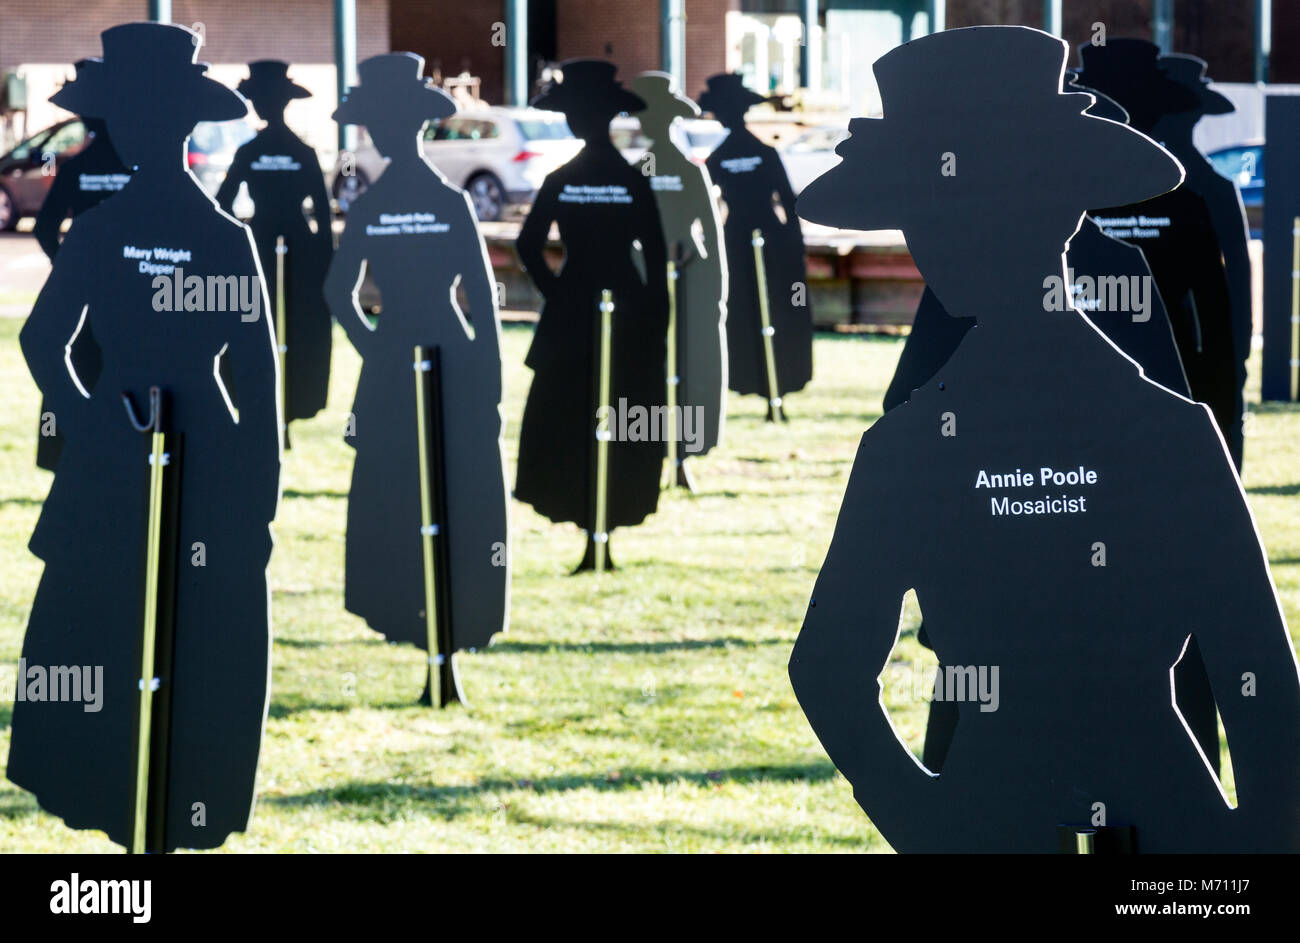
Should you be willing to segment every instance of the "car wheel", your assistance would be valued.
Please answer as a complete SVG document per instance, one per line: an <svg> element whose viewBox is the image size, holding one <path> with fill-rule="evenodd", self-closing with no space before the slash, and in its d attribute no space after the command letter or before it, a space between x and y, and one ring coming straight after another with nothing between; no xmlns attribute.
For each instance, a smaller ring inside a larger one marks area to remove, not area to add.
<svg viewBox="0 0 1300 943"><path fill-rule="evenodd" d="M500 219L505 207L505 195L502 183L496 176L490 173L481 173L468 180L467 189L479 221L496 221Z"/></svg>
<svg viewBox="0 0 1300 943"><path fill-rule="evenodd" d="M351 175L337 175L333 184L333 196L338 208L340 215L346 215L351 205L369 187L369 181L365 174L359 170Z"/></svg>
<svg viewBox="0 0 1300 943"><path fill-rule="evenodd" d="M0 185L0 231L11 231L16 227L19 217L16 205L8 191Z"/></svg>

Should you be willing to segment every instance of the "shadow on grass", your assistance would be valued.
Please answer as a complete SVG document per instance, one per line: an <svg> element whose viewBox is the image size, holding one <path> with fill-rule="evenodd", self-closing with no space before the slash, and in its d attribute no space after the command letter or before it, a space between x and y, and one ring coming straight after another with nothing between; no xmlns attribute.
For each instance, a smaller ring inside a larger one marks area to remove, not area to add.
<svg viewBox="0 0 1300 943"><path fill-rule="evenodd" d="M282 493L283 497L288 498L294 498L311 499L320 498L345 499L349 496L346 492L330 491L326 490L318 491L304 491L293 489L285 489Z"/></svg>
<svg viewBox="0 0 1300 943"><path fill-rule="evenodd" d="M44 498L33 498L20 496L0 499L0 506L41 507L44 503Z"/></svg>
<svg viewBox="0 0 1300 943"><path fill-rule="evenodd" d="M477 654L502 654L564 652L595 653L651 654L673 651L686 651L735 648L750 648L773 645L789 645L789 640L784 638L750 639L734 637L716 639L645 642L533 642L502 640L485 649L478 650Z"/></svg>
<svg viewBox="0 0 1300 943"><path fill-rule="evenodd" d="M403 710L418 706L419 691L415 690L409 700L375 701L360 701L355 698L350 698L351 703L339 702L324 702L300 700L289 702L272 702L268 709L268 719L283 719L291 717L296 714L310 712L339 713L354 710Z"/></svg>
<svg viewBox="0 0 1300 943"><path fill-rule="evenodd" d="M501 792L524 791L540 794L553 794L588 789L604 792L625 791L651 785L689 784L706 787L727 783L744 785L765 782L826 782L840 775L828 760L798 764L740 766L714 770L616 770L605 774L559 776L536 779L484 779L472 785L420 786L382 782L370 783L351 782L340 786L291 795L265 797L259 801L285 807L330 805L334 803L362 807L393 802L428 802L448 807L453 815L469 809L464 800Z"/></svg>
<svg viewBox="0 0 1300 943"><path fill-rule="evenodd" d="M1300 483L1293 483L1284 485L1264 485L1248 487L1245 489L1248 494L1271 496L1294 496L1300 493Z"/></svg>

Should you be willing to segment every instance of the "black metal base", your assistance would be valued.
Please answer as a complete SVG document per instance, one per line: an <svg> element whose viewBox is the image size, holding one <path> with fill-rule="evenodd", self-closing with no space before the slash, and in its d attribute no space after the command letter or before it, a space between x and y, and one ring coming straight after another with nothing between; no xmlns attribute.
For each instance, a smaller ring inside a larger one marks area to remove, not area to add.
<svg viewBox="0 0 1300 943"><path fill-rule="evenodd" d="M445 708L453 703L467 704L461 684L457 663L454 654L444 660L442 665L436 666L438 681L438 708ZM426 674L426 684L417 704L429 707L434 706L433 688L433 672L429 670Z"/></svg>
<svg viewBox="0 0 1300 943"><path fill-rule="evenodd" d="M779 420L781 422L789 422L785 413L783 405L775 407L769 402L766 417L766 422L775 422Z"/></svg>
<svg viewBox="0 0 1300 943"><path fill-rule="evenodd" d="M586 547L583 558L576 568L570 574L575 575L583 572L595 570L595 541L588 535L586 542ZM610 554L611 542L607 539L605 546L605 571L612 571L617 569Z"/></svg>
<svg viewBox="0 0 1300 943"><path fill-rule="evenodd" d="M1101 854L1105 855L1132 854L1137 852L1135 826L1057 825L1058 852L1062 854Z"/></svg>

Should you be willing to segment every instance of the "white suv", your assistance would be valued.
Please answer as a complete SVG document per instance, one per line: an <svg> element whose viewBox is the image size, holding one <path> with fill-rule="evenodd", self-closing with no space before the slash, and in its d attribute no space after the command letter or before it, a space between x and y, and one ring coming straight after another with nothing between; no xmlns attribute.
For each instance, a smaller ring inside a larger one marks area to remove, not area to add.
<svg viewBox="0 0 1300 943"><path fill-rule="evenodd" d="M572 135L562 114L534 109L485 106L481 109L467 110L428 125L424 132L424 154L452 184L468 191L480 221L500 220L509 207L531 204L544 177L576 154L582 143ZM386 163L363 133L356 150L355 174L347 177L337 173L331 190L343 214L352 200L380 175Z"/></svg>

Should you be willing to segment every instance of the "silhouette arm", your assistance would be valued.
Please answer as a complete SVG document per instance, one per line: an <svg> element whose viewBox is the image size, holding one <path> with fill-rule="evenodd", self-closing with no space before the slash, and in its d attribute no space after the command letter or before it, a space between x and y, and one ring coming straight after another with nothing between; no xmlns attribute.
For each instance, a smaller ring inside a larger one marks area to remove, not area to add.
<svg viewBox="0 0 1300 943"><path fill-rule="evenodd" d="M302 159L303 166L309 177L308 191L312 204L312 215L317 224L316 238L331 250L333 249L332 216L331 202L322 171L315 153L311 148L304 148L305 153Z"/></svg>
<svg viewBox="0 0 1300 943"><path fill-rule="evenodd" d="M521 227L516 243L516 249L522 264L544 299L549 298L557 286L558 278L546 262L545 248L551 224L554 220L555 188L549 176L544 182L533 206Z"/></svg>
<svg viewBox="0 0 1300 943"><path fill-rule="evenodd" d="M216 201L223 211L229 215L234 216L233 209L234 202L238 195L240 185L246 178L246 170L247 160L242 146L236 153L228 170L215 196Z"/></svg>
<svg viewBox="0 0 1300 943"><path fill-rule="evenodd" d="M1203 470L1205 491L1222 497L1203 506L1200 536L1190 542L1215 560L1197 568L1184 585L1196 587L1197 622L1193 629L1199 642L1228 741L1238 798L1237 815L1244 817L1247 832L1266 847L1300 850L1300 824L1295 815L1295 788L1300 779L1300 671L1270 574L1267 558L1243 492L1226 455L1202 412L1198 419L1204 446L1191 453L1208 457Z"/></svg>
<svg viewBox="0 0 1300 943"><path fill-rule="evenodd" d="M855 798L886 838L905 829L907 820L934 818L937 812L927 800L927 790L935 789L938 779L926 771L897 736L883 708L880 677L896 641L903 597L911 585L903 570L909 553L878 553L879 547L904 548L916 523L897 491L897 482L886 481L875 471L890 460L882 454L882 446L868 443L877 429L865 435L848 485L830 548L821 570L789 666L790 679L802 710L833 762L853 786Z"/></svg>
<svg viewBox="0 0 1300 943"><path fill-rule="evenodd" d="M93 264L91 256L82 248L83 240L70 232L19 336L21 348L35 382L61 424L84 409L86 400L69 371L66 358L69 345L88 301L86 288L93 280L86 277Z"/></svg>
<svg viewBox="0 0 1300 943"><path fill-rule="evenodd" d="M775 191L786 218L786 228L799 234L802 241L802 232L799 217L795 208L796 198L784 166L779 154L773 148L772 159L774 163Z"/></svg>
<svg viewBox="0 0 1300 943"><path fill-rule="evenodd" d="M265 283L259 282L261 315L254 320L247 320L241 313L233 320L227 353L231 358L232 373L239 400L239 434L249 459L246 466L251 475L265 474L266 478L252 489L256 504L250 510L258 520L270 521L274 518L279 497L278 478L280 443L279 363L276 355L274 325ZM247 255L246 274L251 278L259 273L255 244L250 230L243 226L248 246L239 245Z"/></svg>
<svg viewBox="0 0 1300 943"><path fill-rule="evenodd" d="M475 239L463 238L459 241L464 257L460 269L465 296L470 309L470 319L474 334L471 349L480 374L492 383L493 402L499 404L502 396L499 314L491 265L484 240L477 228L469 196L464 194L464 211L457 229L461 232L474 234Z"/></svg>
<svg viewBox="0 0 1300 943"><path fill-rule="evenodd" d="M365 253L361 244L363 237L357 233L364 231L365 221L354 209L350 223L345 226L338 248L331 261L324 284L324 295L331 314L342 327L352 344L364 358L372 348L374 331L370 326L361 308L358 295L365 273Z"/></svg>
<svg viewBox="0 0 1300 943"><path fill-rule="evenodd" d="M1226 181L1228 187L1219 187L1222 195L1209 201L1209 208L1215 219L1216 229L1221 235L1221 248L1234 318L1233 329L1238 371L1244 376L1246 362L1250 354L1253 329L1252 318L1252 275L1248 244L1248 223L1239 190L1231 181Z"/></svg>
<svg viewBox="0 0 1300 943"><path fill-rule="evenodd" d="M66 164L62 171L57 174L36 217L33 228L33 235L48 258L53 259L60 248L60 230L63 222L67 215L70 202L67 192L73 183Z"/></svg>

